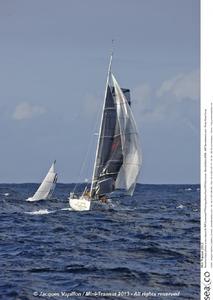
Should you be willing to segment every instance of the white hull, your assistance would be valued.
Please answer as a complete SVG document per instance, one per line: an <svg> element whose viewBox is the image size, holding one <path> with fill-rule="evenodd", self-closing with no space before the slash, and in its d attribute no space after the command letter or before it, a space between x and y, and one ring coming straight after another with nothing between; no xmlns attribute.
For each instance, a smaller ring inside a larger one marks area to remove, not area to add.
<svg viewBox="0 0 213 300"><path fill-rule="evenodd" d="M90 210L91 200L87 197L81 197L79 198L69 198L69 203L71 208L76 211L86 211Z"/></svg>
<svg viewBox="0 0 213 300"><path fill-rule="evenodd" d="M35 200L31 197L30 197L26 199L26 201L31 202L37 201Z"/></svg>
<svg viewBox="0 0 213 300"><path fill-rule="evenodd" d="M41 198L43 199L35 199L32 197L30 197L26 199L26 201L31 202L35 202L43 200L48 200L48 198L46 199Z"/></svg>

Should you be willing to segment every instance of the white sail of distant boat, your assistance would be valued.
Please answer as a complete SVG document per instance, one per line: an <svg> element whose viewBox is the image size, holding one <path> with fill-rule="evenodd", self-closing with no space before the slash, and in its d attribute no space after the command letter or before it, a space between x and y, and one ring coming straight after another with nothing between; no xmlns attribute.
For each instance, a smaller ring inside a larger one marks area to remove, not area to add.
<svg viewBox="0 0 213 300"><path fill-rule="evenodd" d="M54 191L56 185L57 179L57 174L55 171L55 165L56 161L54 161L49 170L46 176L42 182L38 189L33 196L28 198L27 201L36 201L50 199Z"/></svg>
<svg viewBox="0 0 213 300"><path fill-rule="evenodd" d="M104 103L97 147L90 192L86 191L79 197L74 197L72 192L70 195L69 202L72 209L77 210L89 210L91 205L91 200L98 199L103 199L115 191L122 191L124 194L132 196L135 188L142 162L141 149L139 142L139 137L136 125L130 105L129 90L121 88L111 70L112 55L111 57L108 72Z"/></svg>

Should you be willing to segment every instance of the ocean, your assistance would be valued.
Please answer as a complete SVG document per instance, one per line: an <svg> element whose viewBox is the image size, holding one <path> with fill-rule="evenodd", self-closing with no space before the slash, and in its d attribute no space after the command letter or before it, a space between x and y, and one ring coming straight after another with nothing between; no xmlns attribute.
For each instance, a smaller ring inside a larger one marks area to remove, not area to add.
<svg viewBox="0 0 213 300"><path fill-rule="evenodd" d="M70 184L57 184L54 195L54 199L35 203L26 202L25 199L33 194L38 186L37 184L0 184L0 264L1 268L0 277L0 298L4 300L67 299L159 299L199 299L200 289L200 185L137 185L134 196L114 199L109 207L105 205L99 206L88 212L75 212L70 210L67 198L74 185Z"/></svg>

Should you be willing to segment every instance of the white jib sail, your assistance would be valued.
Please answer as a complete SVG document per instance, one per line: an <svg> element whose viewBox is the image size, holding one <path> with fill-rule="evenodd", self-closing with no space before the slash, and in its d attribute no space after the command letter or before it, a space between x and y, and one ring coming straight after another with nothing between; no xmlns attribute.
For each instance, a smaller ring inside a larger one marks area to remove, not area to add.
<svg viewBox="0 0 213 300"><path fill-rule="evenodd" d="M56 161L54 161L49 170L46 176L39 187L35 194L31 197L26 200L29 201L33 201L44 200L49 199L52 195L56 185L57 179L57 174L55 171L55 165Z"/></svg>
<svg viewBox="0 0 213 300"><path fill-rule="evenodd" d="M123 163L121 167L117 178L115 184L115 189L125 189L127 194L132 195L134 191L137 180L140 170L142 162L141 147L140 148L138 133L135 121L130 107L126 99L126 98L121 89L113 74L111 74L114 88L115 88L115 97L117 113L117 117L119 122L121 133L121 137L123 157Z"/></svg>

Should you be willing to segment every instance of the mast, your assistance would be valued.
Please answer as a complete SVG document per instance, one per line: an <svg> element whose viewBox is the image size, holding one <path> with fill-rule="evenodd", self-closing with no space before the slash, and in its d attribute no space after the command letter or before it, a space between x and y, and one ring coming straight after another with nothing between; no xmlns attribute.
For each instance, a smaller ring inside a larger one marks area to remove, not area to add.
<svg viewBox="0 0 213 300"><path fill-rule="evenodd" d="M109 79L111 71L111 67L113 55L113 50L111 53L109 64L107 76L105 91L104 101L102 111L101 121L100 124L98 138L96 149L96 152L94 165L93 170L92 181L90 191L90 196L91 194L93 189L94 181L95 171L97 159L99 146L100 142L101 131L103 119L104 113L104 109L106 101L107 92L109 81Z"/></svg>

